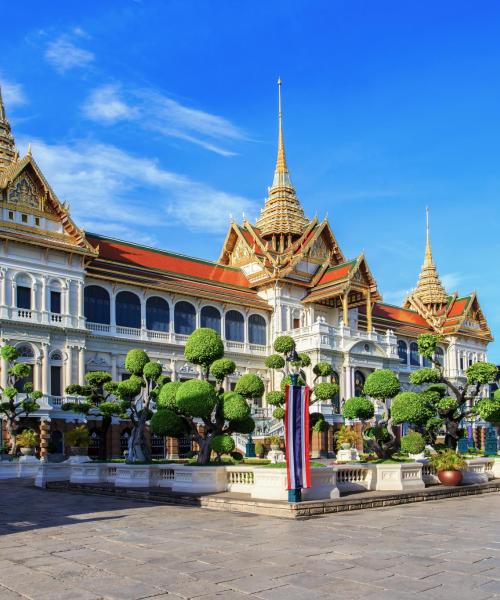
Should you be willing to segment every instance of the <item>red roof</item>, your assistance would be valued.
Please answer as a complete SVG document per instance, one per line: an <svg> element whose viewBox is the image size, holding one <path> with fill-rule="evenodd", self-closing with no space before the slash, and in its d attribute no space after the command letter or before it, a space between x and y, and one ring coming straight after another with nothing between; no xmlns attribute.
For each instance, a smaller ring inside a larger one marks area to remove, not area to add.
<svg viewBox="0 0 500 600"><path fill-rule="evenodd" d="M315 289L324 284L344 279L347 277L351 269L356 261L352 261L328 268L323 274L317 283Z"/></svg>
<svg viewBox="0 0 500 600"><path fill-rule="evenodd" d="M143 247L125 242L101 237L94 234L86 234L88 241L94 246L99 246L99 258L151 269L217 282L229 285L248 288L249 282L243 273L238 269L219 265L215 263L201 260L150 248Z"/></svg>
<svg viewBox="0 0 500 600"><path fill-rule="evenodd" d="M460 298L455 300L450 309L447 316L449 318L458 316L462 315L470 300L470 297L466 297L464 298Z"/></svg>
<svg viewBox="0 0 500 600"><path fill-rule="evenodd" d="M375 317L383 318L409 324L415 325L429 329L429 326L425 319L416 312L390 305L381 303L375 303L373 307L372 314Z"/></svg>

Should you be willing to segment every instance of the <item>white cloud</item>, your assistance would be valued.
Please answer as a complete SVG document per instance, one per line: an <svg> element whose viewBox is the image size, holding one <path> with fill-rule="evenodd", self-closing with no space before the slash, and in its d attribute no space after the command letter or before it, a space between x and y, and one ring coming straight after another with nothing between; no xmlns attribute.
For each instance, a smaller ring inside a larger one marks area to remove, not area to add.
<svg viewBox="0 0 500 600"><path fill-rule="evenodd" d="M93 90L83 106L84 115L91 120L107 124L111 124L121 121L132 121L142 128L160 133L165 136L184 140L225 156L234 156L235 152L222 145L248 139L245 133L238 127L223 117L186 106L154 90L146 89L124 90L121 86L115 84L102 86Z"/></svg>
<svg viewBox="0 0 500 600"><path fill-rule="evenodd" d="M448 273L441 276L441 280L443 285L448 293L452 293L457 290L459 284L463 278L461 274L456 272L454 273Z"/></svg>
<svg viewBox="0 0 500 600"><path fill-rule="evenodd" d="M3 99L5 104L8 108L20 105L26 104L27 100L22 85L18 83L14 82L1 78L0 83L2 94Z"/></svg>
<svg viewBox="0 0 500 600"><path fill-rule="evenodd" d="M87 66L94 61L95 57L94 53L78 46L74 43L68 35L62 35L49 43L46 48L45 57L50 64L58 71L62 73L75 68L82 68ZM82 37L82 30L78 30L77 36Z"/></svg>
<svg viewBox="0 0 500 600"><path fill-rule="evenodd" d="M114 85L107 85L93 91L83 106L83 111L86 117L92 120L108 123L114 123L118 121L131 119L138 115L138 111L124 102L119 96L118 86Z"/></svg>
<svg viewBox="0 0 500 600"><path fill-rule="evenodd" d="M179 174L162 169L155 160L132 155L114 146L82 140L70 145L50 145L36 139L32 144L33 155L59 198L70 203L72 215L78 226L105 234L110 233L134 240L141 236L154 242L156 229L181 225L190 230L211 233L221 233L227 229L229 213L255 215L257 206L247 198L227 193ZM28 139L20 139L19 145L26 148Z"/></svg>

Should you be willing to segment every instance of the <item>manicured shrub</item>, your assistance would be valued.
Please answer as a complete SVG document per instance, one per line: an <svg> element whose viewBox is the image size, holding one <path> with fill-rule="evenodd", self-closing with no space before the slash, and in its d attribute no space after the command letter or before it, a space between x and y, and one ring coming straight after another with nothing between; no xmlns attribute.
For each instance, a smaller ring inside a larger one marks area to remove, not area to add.
<svg viewBox="0 0 500 600"><path fill-rule="evenodd" d="M125 367L129 373L136 375L142 375L145 365L150 361L149 357L146 352L140 349L132 349L127 353L125 361Z"/></svg>
<svg viewBox="0 0 500 600"><path fill-rule="evenodd" d="M194 379L182 383L176 394L176 399L177 407L180 412L189 416L202 418L204 417L208 418L211 414L215 406L217 400L217 396L214 388L208 381Z"/></svg>
<svg viewBox="0 0 500 600"><path fill-rule="evenodd" d="M142 386L142 380L140 377L132 375L129 379L123 381L118 384L117 391L118 396L123 399L129 399L133 398L139 394L141 390Z"/></svg>
<svg viewBox="0 0 500 600"><path fill-rule="evenodd" d="M421 334L418 338L418 348L419 354L425 357L430 358L434 355L438 344L441 339L439 335L433 334Z"/></svg>
<svg viewBox="0 0 500 600"><path fill-rule="evenodd" d="M250 407L243 396L236 392L231 391L224 393L222 402L223 404L223 415L226 420L231 421L241 421L250 415Z"/></svg>
<svg viewBox="0 0 500 600"><path fill-rule="evenodd" d="M235 448L235 443L232 437L226 434L221 434L223 435L218 435L213 438L210 443L210 448L219 456L223 454L230 454Z"/></svg>
<svg viewBox="0 0 500 600"><path fill-rule="evenodd" d="M224 346L219 334L214 329L208 328L199 328L192 333L187 340L184 352L185 359L193 364L200 365L207 371L213 362L223 357L224 353Z"/></svg>
<svg viewBox="0 0 500 600"><path fill-rule="evenodd" d="M244 417L246 418L230 421L230 426L232 431L245 434L249 434L254 432L255 428L255 420L250 416Z"/></svg>
<svg viewBox="0 0 500 600"><path fill-rule="evenodd" d="M364 394L376 399L381 400L392 398L398 394L400 390L400 383L395 373L388 369L383 369L372 372L366 379L364 386Z"/></svg>
<svg viewBox="0 0 500 600"><path fill-rule="evenodd" d="M175 437L180 437L188 433L185 421L178 415L169 409L162 408L155 413L152 417L150 423L151 430L157 435Z"/></svg>
<svg viewBox="0 0 500 600"><path fill-rule="evenodd" d="M280 336L276 338L276 339L273 345L275 352L282 354L287 354L292 351L295 347L295 343L292 337L288 336Z"/></svg>
<svg viewBox="0 0 500 600"><path fill-rule="evenodd" d="M155 381L161 376L162 372L162 367L160 363L156 362L149 362L144 366L143 373L144 377L153 381Z"/></svg>
<svg viewBox="0 0 500 600"><path fill-rule="evenodd" d="M474 384L487 384L495 381L498 370L496 364L480 361L469 366L466 370L467 383L471 385Z"/></svg>
<svg viewBox="0 0 500 600"><path fill-rule="evenodd" d="M401 452L409 454L419 454L424 452L426 444L425 440L422 434L417 432L411 431L404 435L401 439Z"/></svg>
<svg viewBox="0 0 500 600"><path fill-rule="evenodd" d="M362 421L367 421L374 417L374 405L369 399L362 397L354 397L347 400L344 404L342 412L343 417L351 420L358 419Z"/></svg>
<svg viewBox="0 0 500 600"><path fill-rule="evenodd" d="M257 457L263 457L265 452L265 449L262 443L261 442L257 442L255 445L255 452Z"/></svg>
<svg viewBox="0 0 500 600"><path fill-rule="evenodd" d="M10 369L10 373L16 377L21 379L24 378L28 377L30 374L32 369L31 365L24 363L17 363Z"/></svg>
<svg viewBox="0 0 500 600"><path fill-rule="evenodd" d="M265 390L264 384L261 378L254 374L249 373L241 376L237 382L234 391L247 399L256 399L261 398Z"/></svg>
<svg viewBox="0 0 500 600"><path fill-rule="evenodd" d="M275 391L269 391L266 396L266 400L269 405L275 406L279 406L283 404L284 404L285 400L284 394L283 392Z"/></svg>
<svg viewBox="0 0 500 600"><path fill-rule="evenodd" d="M236 369L236 365L231 359L221 358L216 360L211 364L210 368L210 372L219 384L221 383L225 378L234 373Z"/></svg>
<svg viewBox="0 0 500 600"><path fill-rule="evenodd" d="M391 416L395 424L408 423L416 425L422 425L426 423L428 419L432 417L434 412L422 395L415 392L408 391L399 393L392 401L391 406Z"/></svg>
<svg viewBox="0 0 500 600"><path fill-rule="evenodd" d="M299 353L300 362L299 366L303 367L307 367L311 365L311 360L309 356L305 353Z"/></svg>
<svg viewBox="0 0 500 600"><path fill-rule="evenodd" d="M85 374L85 379L89 387L89 394L92 387L99 387L112 381L112 377L109 373L102 371L90 371Z"/></svg>
<svg viewBox="0 0 500 600"><path fill-rule="evenodd" d="M274 418L279 420L280 419L284 419L285 417L285 409L281 407L276 407L272 413Z"/></svg>
<svg viewBox="0 0 500 600"><path fill-rule="evenodd" d="M236 451L231 452L231 458L237 462L239 462L243 461L244 457L242 453L240 451L234 450Z"/></svg>
<svg viewBox="0 0 500 600"><path fill-rule="evenodd" d="M409 381L414 385L419 385L427 383L437 383L441 381L441 377L440 373L437 369L433 368L422 368L410 374Z"/></svg>
<svg viewBox="0 0 500 600"><path fill-rule="evenodd" d="M500 423L500 399L496 393L493 399L486 398L479 401L478 406L478 412L481 418L485 421L496 424L496 423ZM497 393L500 390L496 390Z"/></svg>
<svg viewBox="0 0 500 600"><path fill-rule="evenodd" d="M156 403L159 408L168 408L173 410L177 408L176 394L183 382L174 381L176 382L169 382L162 386L159 394L157 398Z"/></svg>
<svg viewBox="0 0 500 600"><path fill-rule="evenodd" d="M439 413L446 414L451 411L452 412L457 410L458 404L456 399L449 396L445 396L445 397L440 399L437 404L437 408Z"/></svg>
<svg viewBox="0 0 500 600"><path fill-rule="evenodd" d="M277 354L272 354L265 359L265 365L267 368L274 369L280 369L284 368L285 364L285 360L281 355Z"/></svg>
<svg viewBox="0 0 500 600"><path fill-rule="evenodd" d="M324 401L330 401L335 398L339 391L339 386L335 383L318 383L314 388L314 394L316 399Z"/></svg>
<svg viewBox="0 0 500 600"><path fill-rule="evenodd" d="M334 372L333 368L331 364L327 362L318 362L313 368L313 372L315 376L320 377L331 377Z"/></svg>

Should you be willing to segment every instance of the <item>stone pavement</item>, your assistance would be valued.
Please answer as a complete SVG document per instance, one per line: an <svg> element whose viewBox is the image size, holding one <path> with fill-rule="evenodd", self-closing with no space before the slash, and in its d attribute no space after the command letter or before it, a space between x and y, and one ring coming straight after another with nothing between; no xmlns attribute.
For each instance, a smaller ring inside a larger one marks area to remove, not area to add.
<svg viewBox="0 0 500 600"><path fill-rule="evenodd" d="M81 495L36 489L21 481L0 481L0 600L53 600L140 599L171 600L200 597L204 600L287 600L310 599L424 600L451 599L483 600L500 597L500 493L332 515L306 521L290 521L269 517L210 511L197 508L153 505L116 498Z"/></svg>

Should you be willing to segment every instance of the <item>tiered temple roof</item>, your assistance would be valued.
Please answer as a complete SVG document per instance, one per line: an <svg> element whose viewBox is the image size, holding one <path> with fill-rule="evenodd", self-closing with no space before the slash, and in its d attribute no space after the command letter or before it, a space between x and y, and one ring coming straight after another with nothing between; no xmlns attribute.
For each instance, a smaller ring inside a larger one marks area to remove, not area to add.
<svg viewBox="0 0 500 600"><path fill-rule="evenodd" d="M0 171L17 160L18 154L15 146L15 142L11 132L11 126L6 116L1 89L0 87Z"/></svg>

